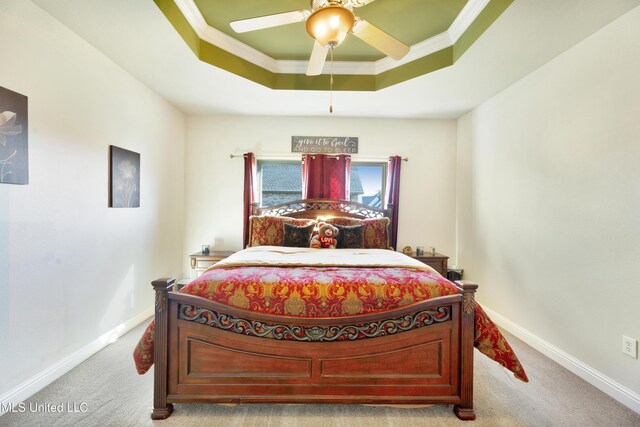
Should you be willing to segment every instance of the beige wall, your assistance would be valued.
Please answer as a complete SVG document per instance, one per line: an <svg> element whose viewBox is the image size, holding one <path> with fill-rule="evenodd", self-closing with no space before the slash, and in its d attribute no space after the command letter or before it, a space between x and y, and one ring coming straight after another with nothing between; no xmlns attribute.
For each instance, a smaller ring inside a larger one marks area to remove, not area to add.
<svg viewBox="0 0 640 427"><path fill-rule="evenodd" d="M183 226L184 115L28 0L2 3L0 12L0 85L29 96L29 142L30 182L28 186L0 185L0 367L0 396L37 374L74 354L103 334L148 311L154 305L150 280L163 275L178 275L181 270ZM107 209L108 149L110 143L141 153L141 207L137 209Z"/></svg>
<svg viewBox="0 0 640 427"><path fill-rule="evenodd" d="M186 256L200 249L202 244L211 244L217 249L237 250L241 248L242 232L243 164L242 159L230 159L229 154L251 151L258 155L290 155L291 135L331 135L359 137L360 153L353 158L384 158L397 154L409 157L409 162L402 164L399 233L398 240L399 246L412 245L434 246L444 254L454 254L455 200L456 123L452 120L414 120L226 116L202 117L189 117L187 121L186 184L185 276L189 274Z"/></svg>
<svg viewBox="0 0 640 427"><path fill-rule="evenodd" d="M636 393L640 393L640 362L621 353L623 333L640 340L640 74L640 8L636 8L460 119L458 123L458 252L466 277L480 283L479 300L509 320Z"/></svg>

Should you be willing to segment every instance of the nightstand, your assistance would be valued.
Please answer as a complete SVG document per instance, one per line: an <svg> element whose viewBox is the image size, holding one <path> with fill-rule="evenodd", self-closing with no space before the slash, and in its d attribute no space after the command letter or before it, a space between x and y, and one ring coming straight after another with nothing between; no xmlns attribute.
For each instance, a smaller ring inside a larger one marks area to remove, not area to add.
<svg viewBox="0 0 640 427"><path fill-rule="evenodd" d="M444 277L447 278L447 272L448 256L442 254L436 253L434 254L426 252L423 254L425 255L417 256L414 253L407 255L423 263L428 265L433 268Z"/></svg>
<svg viewBox="0 0 640 427"><path fill-rule="evenodd" d="M235 252L236 251L213 251L208 254L204 254L200 252L190 255L191 263L192 275L197 278L212 265L219 261L223 260Z"/></svg>

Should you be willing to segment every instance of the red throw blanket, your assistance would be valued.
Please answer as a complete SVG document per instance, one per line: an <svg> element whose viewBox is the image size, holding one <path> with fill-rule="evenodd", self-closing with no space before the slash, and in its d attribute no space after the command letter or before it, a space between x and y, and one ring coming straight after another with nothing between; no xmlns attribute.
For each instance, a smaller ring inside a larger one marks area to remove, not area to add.
<svg viewBox="0 0 640 427"><path fill-rule="evenodd" d="M432 298L460 293L457 287L434 271L408 268L344 267L286 267L257 266L253 267L236 267L214 268L184 287L181 292L198 296L223 304L261 313L311 318L366 314L388 311ZM477 303L475 309L475 346L481 352L513 372L517 379L528 382L526 374L517 357L504 337ZM134 359L138 373L143 374L153 365L153 322L150 323L134 351Z"/></svg>

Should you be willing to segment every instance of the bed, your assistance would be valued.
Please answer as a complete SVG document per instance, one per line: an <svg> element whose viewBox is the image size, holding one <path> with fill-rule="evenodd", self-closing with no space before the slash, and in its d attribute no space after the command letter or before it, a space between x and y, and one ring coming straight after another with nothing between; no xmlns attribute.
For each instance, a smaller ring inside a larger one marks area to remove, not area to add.
<svg viewBox="0 0 640 427"><path fill-rule="evenodd" d="M340 403L411 405L450 404L461 420L473 420L473 368L474 346L515 373L517 378L526 381L526 374L505 339L474 300L477 285L470 282L451 283L429 267L399 253L385 249L319 249L255 246L239 252L214 266L179 292L173 292L174 278L163 278L152 282L155 293L155 316L133 353L138 373L144 373L154 364L154 394L152 419L164 419L171 415L174 403L210 402L215 403ZM389 217L390 210L375 209L355 203L331 200L303 200L267 208L253 207L255 217L303 220L329 217L344 221L373 221Z"/></svg>

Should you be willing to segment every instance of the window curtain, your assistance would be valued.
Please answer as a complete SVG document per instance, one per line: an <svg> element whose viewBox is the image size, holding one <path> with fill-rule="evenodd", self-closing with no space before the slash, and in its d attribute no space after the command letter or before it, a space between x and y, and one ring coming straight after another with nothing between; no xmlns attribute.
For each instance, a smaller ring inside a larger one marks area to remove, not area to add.
<svg viewBox="0 0 640 427"><path fill-rule="evenodd" d="M254 153L244 153L244 217L243 240L243 247L247 247L249 236L249 218L252 212L252 205L257 199L256 195L257 177L257 162Z"/></svg>
<svg viewBox="0 0 640 427"><path fill-rule="evenodd" d="M400 173L402 160L400 156L393 156L389 158L387 175L386 198L387 204L392 204L392 221L390 225L390 237L391 245L395 248L397 243L398 223L399 202L400 180Z"/></svg>
<svg viewBox="0 0 640 427"><path fill-rule="evenodd" d="M350 192L350 167L351 159L349 155L304 154L302 157L302 185L303 189L302 194L303 199L312 198L332 199L341 200L349 200Z"/></svg>

